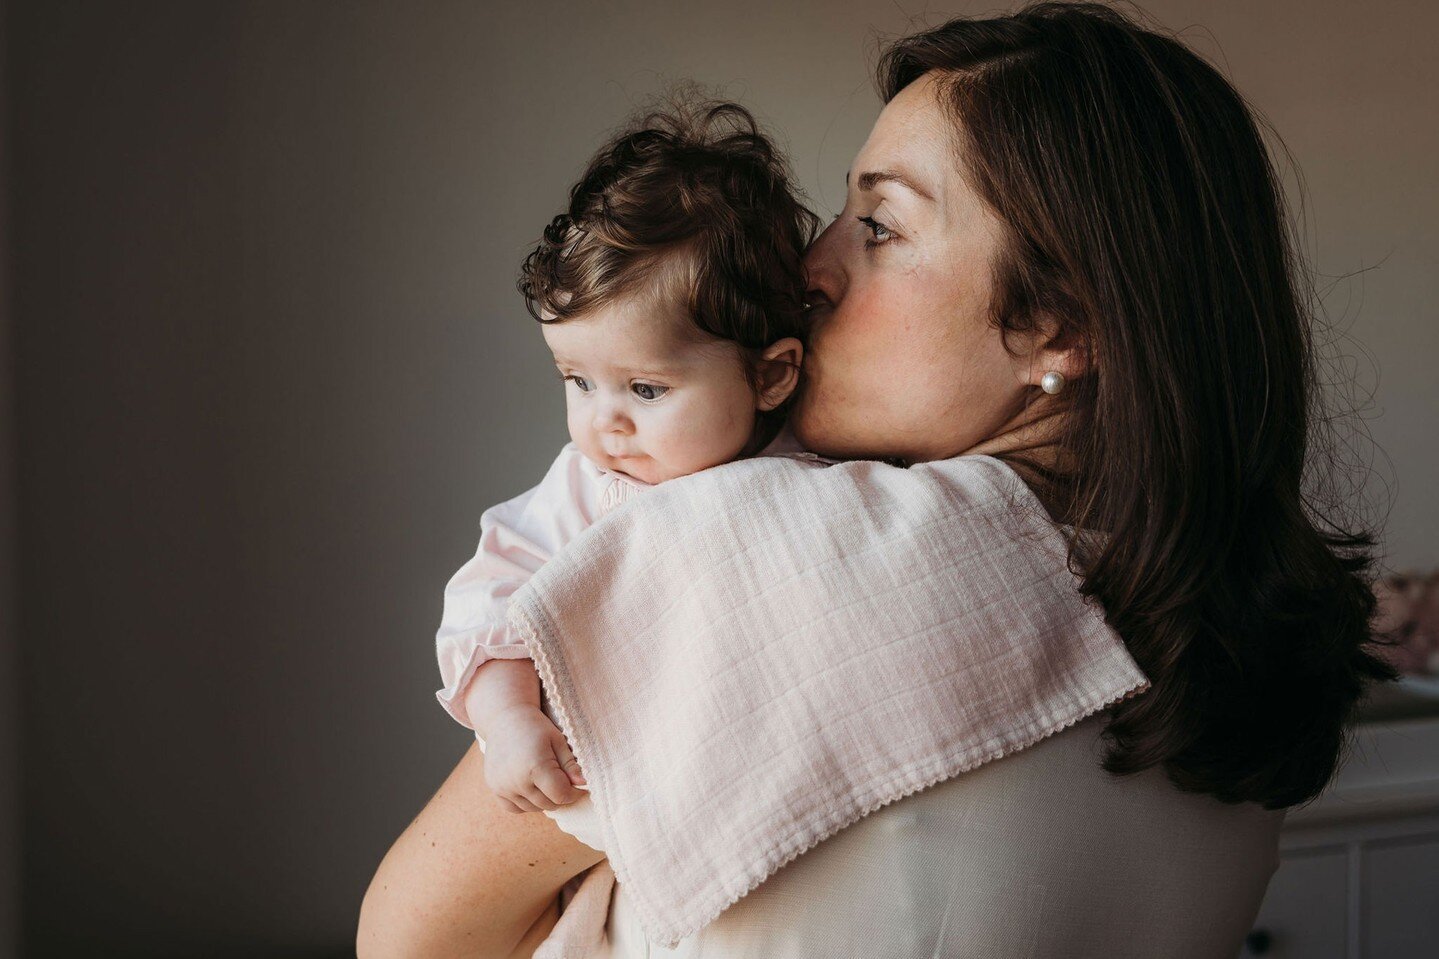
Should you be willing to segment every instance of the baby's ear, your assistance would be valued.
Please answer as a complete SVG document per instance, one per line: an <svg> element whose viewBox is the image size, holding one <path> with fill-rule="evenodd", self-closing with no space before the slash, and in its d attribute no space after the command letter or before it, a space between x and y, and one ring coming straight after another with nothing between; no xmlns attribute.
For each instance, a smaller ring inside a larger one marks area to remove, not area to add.
<svg viewBox="0 0 1439 959"><path fill-rule="evenodd" d="M761 387L757 399L757 408L763 411L772 409L784 402L794 391L798 384L800 366L802 362L804 349L802 341L794 337L787 337L779 340L764 349L758 362Z"/></svg>

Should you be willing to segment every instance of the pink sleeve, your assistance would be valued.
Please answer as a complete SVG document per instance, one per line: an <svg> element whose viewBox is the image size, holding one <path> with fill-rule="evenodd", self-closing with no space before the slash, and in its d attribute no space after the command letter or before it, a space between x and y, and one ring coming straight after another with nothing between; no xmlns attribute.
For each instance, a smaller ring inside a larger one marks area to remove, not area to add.
<svg viewBox="0 0 1439 959"><path fill-rule="evenodd" d="M481 515L479 543L475 555L457 570L444 589L442 621L436 636L436 650L443 687L435 692L439 702L458 723L473 730L464 709L464 693L477 668L491 658L514 659L530 657L527 648L504 622L509 596L529 579L551 556L595 521L599 511L598 472L572 442L565 445L538 486L488 509Z"/></svg>

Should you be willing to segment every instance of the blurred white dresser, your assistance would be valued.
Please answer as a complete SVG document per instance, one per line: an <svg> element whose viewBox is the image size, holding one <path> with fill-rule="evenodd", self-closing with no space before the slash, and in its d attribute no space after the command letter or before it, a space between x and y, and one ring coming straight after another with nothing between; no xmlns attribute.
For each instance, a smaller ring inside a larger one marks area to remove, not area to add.
<svg viewBox="0 0 1439 959"><path fill-rule="evenodd" d="M1354 726L1354 745L1329 790L1311 805L1288 812L1281 840L1281 865L1274 876L1242 956L1264 956L1279 959L1439 959L1439 700L1426 708L1419 696L1406 703L1406 696L1385 691L1384 701Z"/></svg>

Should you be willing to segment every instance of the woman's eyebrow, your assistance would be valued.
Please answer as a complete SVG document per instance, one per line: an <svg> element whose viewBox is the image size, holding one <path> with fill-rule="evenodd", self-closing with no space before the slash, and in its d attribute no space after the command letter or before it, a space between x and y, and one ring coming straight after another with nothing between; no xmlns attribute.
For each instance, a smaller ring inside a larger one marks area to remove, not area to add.
<svg viewBox="0 0 1439 959"><path fill-rule="evenodd" d="M902 173L891 170L870 170L860 174L858 180L858 188L862 191L870 191L878 184L882 182L895 182L905 187L926 200L934 201L933 195L918 185L914 180ZM846 187L849 181L849 171L846 175Z"/></svg>

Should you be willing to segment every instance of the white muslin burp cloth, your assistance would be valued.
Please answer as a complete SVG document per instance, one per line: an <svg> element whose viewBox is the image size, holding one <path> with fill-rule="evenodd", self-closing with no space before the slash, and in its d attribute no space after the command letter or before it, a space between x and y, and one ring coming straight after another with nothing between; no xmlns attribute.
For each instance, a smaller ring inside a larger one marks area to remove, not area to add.
<svg viewBox="0 0 1439 959"><path fill-rule="evenodd" d="M579 956L602 935L602 907L615 880L623 886L649 940L669 948L702 927L789 861L879 807L1041 740L1121 699L1144 692L1150 685L1095 601L1079 594L1062 533L1015 471L994 457L973 454L901 468L869 459L826 464L803 454L739 460L666 482L602 518L559 552L510 598L509 619L530 648L542 679L546 709L565 733L590 787L587 798L546 814L608 856L609 869L594 870L588 903L548 945L552 955Z"/></svg>

